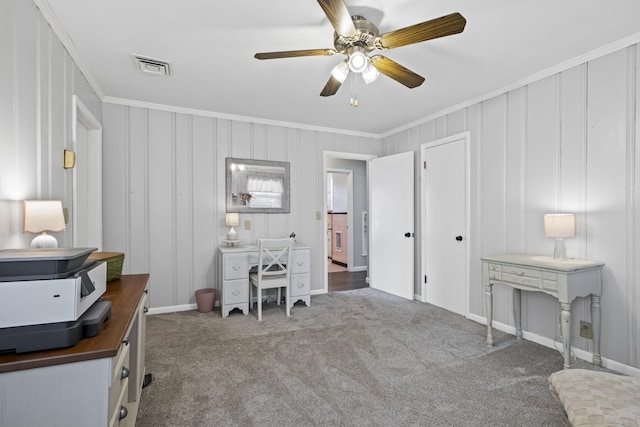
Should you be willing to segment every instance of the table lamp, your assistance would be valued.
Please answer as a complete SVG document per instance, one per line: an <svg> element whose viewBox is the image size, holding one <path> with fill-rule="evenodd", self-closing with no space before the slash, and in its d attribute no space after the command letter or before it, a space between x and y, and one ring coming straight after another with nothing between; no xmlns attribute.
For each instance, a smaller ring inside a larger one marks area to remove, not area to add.
<svg viewBox="0 0 640 427"><path fill-rule="evenodd" d="M561 260L566 259L566 251L564 239L565 237L575 237L575 214L545 214L544 219L545 237L555 237L555 245L553 258Z"/></svg>
<svg viewBox="0 0 640 427"><path fill-rule="evenodd" d="M230 227L230 228L227 234L227 241L233 241L237 240L237 233L234 227L239 225L239 213L226 213L225 218L225 222L226 226Z"/></svg>
<svg viewBox="0 0 640 427"><path fill-rule="evenodd" d="M24 200L24 232L41 233L32 240L31 244L31 248L58 248L58 243L55 237L46 233L49 232L59 232L65 230L65 221L61 201L57 200Z"/></svg>

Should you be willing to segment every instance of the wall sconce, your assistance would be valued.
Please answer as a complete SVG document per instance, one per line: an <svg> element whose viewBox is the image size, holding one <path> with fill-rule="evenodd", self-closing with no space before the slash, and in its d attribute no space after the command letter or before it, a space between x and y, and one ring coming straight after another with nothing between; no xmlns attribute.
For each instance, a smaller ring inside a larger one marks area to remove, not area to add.
<svg viewBox="0 0 640 427"><path fill-rule="evenodd" d="M226 239L227 246L235 246L239 241L237 238L237 233L234 227L239 225L239 213L226 213L225 218L225 225L230 228L227 234L227 241Z"/></svg>
<svg viewBox="0 0 640 427"><path fill-rule="evenodd" d="M552 258L562 260L567 259L564 238L575 236L575 214L544 214L544 220L545 236L555 238L554 254Z"/></svg>
<svg viewBox="0 0 640 427"><path fill-rule="evenodd" d="M75 152L73 151L68 150L64 150L64 168L67 169L74 168L75 166Z"/></svg>
<svg viewBox="0 0 640 427"><path fill-rule="evenodd" d="M61 201L57 200L24 200L24 232L37 233L42 233L34 238L31 243L31 248L57 248L58 244L57 239L46 232L59 232L65 230L65 221Z"/></svg>

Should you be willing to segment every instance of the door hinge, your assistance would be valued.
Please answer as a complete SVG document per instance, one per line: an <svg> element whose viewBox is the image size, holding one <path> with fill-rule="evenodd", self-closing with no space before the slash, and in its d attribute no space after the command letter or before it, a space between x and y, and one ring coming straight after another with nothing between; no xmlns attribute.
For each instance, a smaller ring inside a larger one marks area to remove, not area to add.
<svg viewBox="0 0 640 427"><path fill-rule="evenodd" d="M426 169L426 161L423 161L423 168Z"/></svg>
<svg viewBox="0 0 640 427"><path fill-rule="evenodd" d="M424 275L424 282L426 285L427 281L427 275Z"/></svg>

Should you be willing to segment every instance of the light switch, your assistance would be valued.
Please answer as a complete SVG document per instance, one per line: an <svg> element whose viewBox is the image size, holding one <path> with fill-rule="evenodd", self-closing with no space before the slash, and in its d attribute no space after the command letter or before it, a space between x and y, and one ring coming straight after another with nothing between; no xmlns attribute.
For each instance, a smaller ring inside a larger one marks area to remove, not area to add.
<svg viewBox="0 0 640 427"><path fill-rule="evenodd" d="M249 220L245 220L244 223L244 229L246 230L250 230L251 228L251 221Z"/></svg>

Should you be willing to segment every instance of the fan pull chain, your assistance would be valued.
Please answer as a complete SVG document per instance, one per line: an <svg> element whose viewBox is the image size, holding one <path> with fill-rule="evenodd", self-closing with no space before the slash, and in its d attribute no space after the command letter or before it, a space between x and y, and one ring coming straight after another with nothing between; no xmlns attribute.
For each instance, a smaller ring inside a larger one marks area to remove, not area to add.
<svg viewBox="0 0 640 427"><path fill-rule="evenodd" d="M356 108L358 107L357 90L357 81L355 77L355 73L350 73L351 80L350 82L351 90L350 105Z"/></svg>

